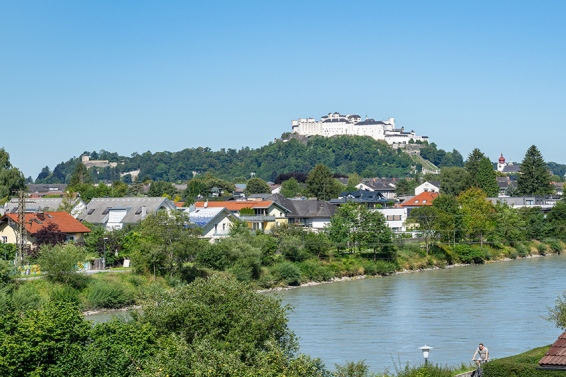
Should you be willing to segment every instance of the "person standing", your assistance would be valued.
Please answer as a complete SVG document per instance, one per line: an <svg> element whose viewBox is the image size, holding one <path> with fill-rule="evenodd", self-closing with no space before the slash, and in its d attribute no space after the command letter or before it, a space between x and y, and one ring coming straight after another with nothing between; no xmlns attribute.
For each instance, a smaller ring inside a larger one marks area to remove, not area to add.
<svg viewBox="0 0 566 377"><path fill-rule="evenodd" d="M483 343L480 343L473 356L472 360L475 361L478 367L481 363L486 362L489 360L489 353L488 348L483 345Z"/></svg>

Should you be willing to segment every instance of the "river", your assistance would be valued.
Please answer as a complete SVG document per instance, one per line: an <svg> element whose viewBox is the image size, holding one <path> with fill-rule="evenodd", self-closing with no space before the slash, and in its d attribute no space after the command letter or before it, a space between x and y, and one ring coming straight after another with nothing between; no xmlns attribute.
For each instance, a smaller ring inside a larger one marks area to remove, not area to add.
<svg viewBox="0 0 566 377"><path fill-rule="evenodd" d="M299 338L301 352L321 358L329 369L334 369L334 364L343 364L348 361L364 360L373 372L395 371L395 366L418 365L425 361L419 348L425 344L432 347L428 362L454 366L469 362L479 342L483 342L489 349L491 358L501 358L553 343L562 332L541 317L548 314L547 306L554 306L556 298L566 289L566 255L555 255L542 258L532 258L482 265L460 267L305 287L278 293L284 302L294 308L289 317L289 325Z"/></svg>

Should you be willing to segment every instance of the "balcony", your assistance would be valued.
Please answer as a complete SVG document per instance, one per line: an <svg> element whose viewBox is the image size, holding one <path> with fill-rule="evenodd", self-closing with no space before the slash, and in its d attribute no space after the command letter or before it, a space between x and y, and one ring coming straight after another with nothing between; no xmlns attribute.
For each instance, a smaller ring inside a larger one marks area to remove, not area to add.
<svg viewBox="0 0 566 377"><path fill-rule="evenodd" d="M255 223L271 222L275 221L276 217L275 216L261 215L240 215L240 220L246 222L257 222Z"/></svg>

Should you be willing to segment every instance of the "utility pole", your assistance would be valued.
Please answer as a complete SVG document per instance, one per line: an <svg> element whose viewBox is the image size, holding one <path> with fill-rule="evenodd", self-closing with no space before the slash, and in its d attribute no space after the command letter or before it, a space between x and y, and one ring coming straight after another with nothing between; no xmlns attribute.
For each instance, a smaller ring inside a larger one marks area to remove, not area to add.
<svg viewBox="0 0 566 377"><path fill-rule="evenodd" d="M26 241L25 231L25 194L24 190L18 190L18 221L16 234L17 250L17 254L15 262L15 266L16 268L23 265L24 253L24 249Z"/></svg>

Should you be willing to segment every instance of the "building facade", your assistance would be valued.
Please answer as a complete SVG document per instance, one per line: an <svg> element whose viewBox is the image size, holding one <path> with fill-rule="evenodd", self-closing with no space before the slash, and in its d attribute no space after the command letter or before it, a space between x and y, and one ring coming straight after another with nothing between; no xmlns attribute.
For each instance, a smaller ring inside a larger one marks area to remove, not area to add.
<svg viewBox="0 0 566 377"><path fill-rule="evenodd" d="M328 137L340 135L363 136L370 137L376 140L382 140L390 144L408 144L410 140L417 141L428 141L428 136L417 136L414 131L406 132L403 127L399 129L395 128L395 121L393 117L386 120L378 121L367 117L363 120L359 115L352 114L342 115L337 112L321 117L320 122L312 118L301 118L292 121L292 132L304 136L311 136L318 135Z"/></svg>

